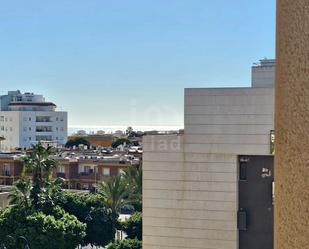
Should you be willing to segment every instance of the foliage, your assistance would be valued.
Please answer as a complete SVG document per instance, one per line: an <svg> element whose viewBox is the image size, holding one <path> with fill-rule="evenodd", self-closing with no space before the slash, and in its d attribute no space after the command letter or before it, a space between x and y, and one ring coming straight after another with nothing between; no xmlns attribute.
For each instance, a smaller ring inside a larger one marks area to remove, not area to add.
<svg viewBox="0 0 309 249"><path fill-rule="evenodd" d="M136 212L137 211L142 211L142 167L141 165L135 166L133 165L129 167L124 171L124 179L129 187L130 189L129 201L133 206Z"/></svg>
<svg viewBox="0 0 309 249"><path fill-rule="evenodd" d="M85 138L81 137L73 137L71 138L66 142L65 147L70 148L74 147L74 146L78 147L80 145L85 145L89 147L90 146L90 142Z"/></svg>
<svg viewBox="0 0 309 249"><path fill-rule="evenodd" d="M128 236L128 238L133 239L135 238L139 240L142 240L142 213L140 212L135 212L129 219L122 223L122 229Z"/></svg>
<svg viewBox="0 0 309 249"><path fill-rule="evenodd" d="M127 185L127 184L122 175L118 175L118 176L108 178L105 182L100 183L98 186L98 192L103 198L103 200L106 206L110 208L111 208L115 220L118 215L118 213L123 206L128 203L128 196L130 195L130 191Z"/></svg>
<svg viewBox="0 0 309 249"><path fill-rule="evenodd" d="M1 212L0 217L0 240L7 241L7 236L10 235L16 240L20 236L25 236L29 243L31 249L55 249L53 248L62 249L74 249L81 243L85 234L86 225L77 220L75 216L69 214L58 208L59 209L54 212L57 213L56 217L51 215L47 215L42 212L38 212L32 209L22 209L16 206L17 207L8 208ZM9 245L9 249L17 248L13 245Z"/></svg>
<svg viewBox="0 0 309 249"><path fill-rule="evenodd" d="M131 136L129 135L133 132L133 128L130 126L128 127L127 127L126 131L126 135L129 136Z"/></svg>
<svg viewBox="0 0 309 249"><path fill-rule="evenodd" d="M14 185L14 190L9 194L10 204L12 205L16 205L24 208L28 208L29 207L31 203L30 199L30 195L32 187L31 183L28 181L24 179L19 179L21 180L16 181Z"/></svg>
<svg viewBox="0 0 309 249"><path fill-rule="evenodd" d="M42 191L45 189L46 185L51 179L52 169L56 168L58 163L55 159L51 157L53 151L52 147L45 148L41 143L39 143L35 145L34 144L31 151L27 153L27 154L23 159L25 172L32 173L32 177L33 187L30 193L30 199L32 200L32 204L37 208L41 207L40 206L40 196L42 195Z"/></svg>
<svg viewBox="0 0 309 249"><path fill-rule="evenodd" d="M112 147L115 148L117 148L119 145L123 145L125 142L127 145L131 144L131 141L129 139L125 138L120 138L118 139L112 143Z"/></svg>
<svg viewBox="0 0 309 249"><path fill-rule="evenodd" d="M75 216L82 222L87 224L86 235L84 240L84 244L92 244L98 246L105 246L112 241L113 241L115 233L115 227L111 211L111 209L105 207L102 197L98 195L86 194L79 194L67 192L63 192L60 205L67 212Z"/></svg>
<svg viewBox="0 0 309 249"><path fill-rule="evenodd" d="M141 249L142 247L142 242L136 239L129 239L127 240L120 240L113 243L108 246L107 249Z"/></svg>
<svg viewBox="0 0 309 249"><path fill-rule="evenodd" d="M32 249L39 248L57 248L61 249L74 248L83 241L84 236L85 238L86 225L81 222L74 216L66 212L57 205L62 200L62 179L58 178L54 180L51 179L51 172L57 165L56 161L52 158L53 151L51 147L46 148L39 143L32 148L23 159L24 163L24 173L28 172L32 174L32 185L24 174L20 180L15 183L14 190L10 195L10 202L14 207L8 208L0 214L0 239L4 240L7 235L13 235L15 239L20 236L24 236L29 240Z"/></svg>

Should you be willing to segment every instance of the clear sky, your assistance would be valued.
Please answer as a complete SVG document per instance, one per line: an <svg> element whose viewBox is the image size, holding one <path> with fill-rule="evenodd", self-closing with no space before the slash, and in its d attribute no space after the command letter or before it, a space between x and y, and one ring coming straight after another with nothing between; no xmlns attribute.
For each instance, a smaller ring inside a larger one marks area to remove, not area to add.
<svg viewBox="0 0 309 249"><path fill-rule="evenodd" d="M189 87L250 86L250 68L253 63L264 57L273 58L275 53L275 0L250 1L246 0L62 0L11 0L1 1L0 12L0 94L16 89L44 94L48 100L56 103L61 109L69 111L69 125L146 125L183 125L183 89Z"/></svg>

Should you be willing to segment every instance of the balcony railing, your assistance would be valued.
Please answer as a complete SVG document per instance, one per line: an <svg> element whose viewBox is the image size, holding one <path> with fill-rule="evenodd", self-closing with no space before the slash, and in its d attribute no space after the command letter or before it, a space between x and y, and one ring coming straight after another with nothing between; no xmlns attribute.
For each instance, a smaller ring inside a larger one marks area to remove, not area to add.
<svg viewBox="0 0 309 249"><path fill-rule="evenodd" d="M56 177L65 178L66 177L65 173L57 172L56 175Z"/></svg>
<svg viewBox="0 0 309 249"><path fill-rule="evenodd" d="M3 171L2 174L2 176L11 176L10 171Z"/></svg>
<svg viewBox="0 0 309 249"><path fill-rule="evenodd" d="M36 122L52 122L51 118L49 117L36 117Z"/></svg>
<svg viewBox="0 0 309 249"><path fill-rule="evenodd" d="M52 132L52 129L42 129L38 128L37 127L36 132Z"/></svg>

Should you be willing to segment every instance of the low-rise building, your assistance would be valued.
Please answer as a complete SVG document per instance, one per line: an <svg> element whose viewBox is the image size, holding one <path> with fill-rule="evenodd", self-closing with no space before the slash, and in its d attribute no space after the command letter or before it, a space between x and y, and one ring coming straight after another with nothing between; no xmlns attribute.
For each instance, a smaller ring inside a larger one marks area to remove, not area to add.
<svg viewBox="0 0 309 249"><path fill-rule="evenodd" d="M58 166L53 172L54 177L60 177L64 179L64 188L70 189L87 190L91 190L95 185L95 184L103 181L108 177L118 175L126 168L136 164L139 160L133 156L125 155L118 155L106 156L98 155L98 153L76 152L68 151L70 152L62 152L53 156L58 162ZM0 185L11 185L20 178L23 169L22 154L12 153L2 153L0 156Z"/></svg>

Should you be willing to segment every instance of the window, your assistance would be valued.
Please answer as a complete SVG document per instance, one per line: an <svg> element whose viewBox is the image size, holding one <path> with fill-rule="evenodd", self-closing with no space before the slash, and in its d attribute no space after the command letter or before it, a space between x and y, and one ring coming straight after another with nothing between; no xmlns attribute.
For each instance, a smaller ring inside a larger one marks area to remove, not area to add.
<svg viewBox="0 0 309 249"><path fill-rule="evenodd" d="M56 117L56 121L60 120L58 119L60 118Z"/></svg>
<svg viewBox="0 0 309 249"><path fill-rule="evenodd" d="M58 127L56 127L56 131L58 131Z"/></svg>
<svg viewBox="0 0 309 249"><path fill-rule="evenodd" d="M11 126L10 129L11 133L13 130L13 128Z"/></svg>
<svg viewBox="0 0 309 249"><path fill-rule="evenodd" d="M84 166L84 171L85 173L89 173L90 169L90 166Z"/></svg>
<svg viewBox="0 0 309 249"><path fill-rule="evenodd" d="M13 120L13 118L11 116L9 120L10 120L11 123Z"/></svg>
<svg viewBox="0 0 309 249"><path fill-rule="evenodd" d="M4 116L0 116L0 121L4 121Z"/></svg>
<svg viewBox="0 0 309 249"><path fill-rule="evenodd" d="M1 131L4 131L4 126L2 126L0 127Z"/></svg>
<svg viewBox="0 0 309 249"><path fill-rule="evenodd" d="M51 122L51 118L48 116L37 116L36 118L36 122Z"/></svg>
<svg viewBox="0 0 309 249"><path fill-rule="evenodd" d="M29 127L29 131L31 131L31 127Z"/></svg>
<svg viewBox="0 0 309 249"><path fill-rule="evenodd" d="M27 129L25 126L23 129L26 133Z"/></svg>
<svg viewBox="0 0 309 249"><path fill-rule="evenodd" d="M5 119L5 122L9 121L8 120L7 116Z"/></svg>
<svg viewBox="0 0 309 249"><path fill-rule="evenodd" d="M6 163L4 163L3 166L3 175L6 176L10 176L10 164Z"/></svg>
<svg viewBox="0 0 309 249"><path fill-rule="evenodd" d="M83 191L84 190L88 190L89 188L89 184L87 183L83 183L82 186Z"/></svg>
<svg viewBox="0 0 309 249"><path fill-rule="evenodd" d="M22 119L25 121L27 121L27 118L25 117Z"/></svg>
<svg viewBox="0 0 309 249"><path fill-rule="evenodd" d="M110 176L110 168L103 168L103 175L106 176Z"/></svg>
<svg viewBox="0 0 309 249"><path fill-rule="evenodd" d="M31 137L29 137L29 141L31 141Z"/></svg>
<svg viewBox="0 0 309 249"><path fill-rule="evenodd" d="M239 175L239 180L244 181L248 180L247 179L246 162L240 162Z"/></svg>
<svg viewBox="0 0 309 249"><path fill-rule="evenodd" d="M65 173L65 167L63 165L59 165L61 166L58 166L57 172L60 173Z"/></svg>
<svg viewBox="0 0 309 249"><path fill-rule="evenodd" d="M29 117L29 121L31 121L31 117Z"/></svg>

